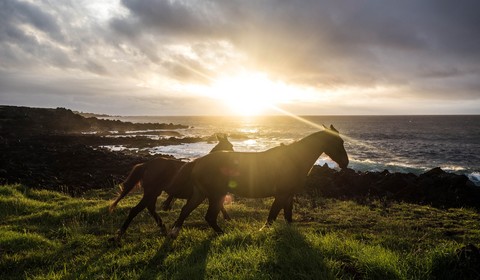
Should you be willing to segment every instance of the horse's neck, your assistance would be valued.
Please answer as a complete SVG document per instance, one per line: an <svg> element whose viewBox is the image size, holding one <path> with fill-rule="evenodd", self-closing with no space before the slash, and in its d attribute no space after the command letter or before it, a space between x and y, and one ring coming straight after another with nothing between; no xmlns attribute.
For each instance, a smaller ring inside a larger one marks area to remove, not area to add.
<svg viewBox="0 0 480 280"><path fill-rule="evenodd" d="M323 134L313 134L295 143L290 145L290 155L296 160L298 165L303 166L309 170L314 164L323 152L324 148L325 142Z"/></svg>
<svg viewBox="0 0 480 280"><path fill-rule="evenodd" d="M212 153L217 151L221 151L226 150L224 147L219 144L218 144L209 152Z"/></svg>

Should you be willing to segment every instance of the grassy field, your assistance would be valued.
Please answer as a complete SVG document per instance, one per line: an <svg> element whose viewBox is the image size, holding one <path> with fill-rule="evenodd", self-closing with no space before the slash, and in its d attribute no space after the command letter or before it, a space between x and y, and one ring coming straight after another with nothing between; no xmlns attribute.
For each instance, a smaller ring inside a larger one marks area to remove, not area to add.
<svg viewBox="0 0 480 280"><path fill-rule="evenodd" d="M266 218L271 200L238 200L226 207L234 220L226 223L219 217L226 234L217 237L204 221L205 204L191 214L179 236L175 241L159 235L152 219L145 210L133 221L120 247L109 241L128 213L128 209L138 201L139 194L132 194L119 204L116 212L108 214L109 199L114 196L114 191L98 191L89 193L80 198L73 198L57 192L27 189L19 185L0 186L0 279L338 279L480 279L479 267L457 253L467 244L480 245L480 215L475 211L467 209L441 209L410 204L371 201L360 204L348 201L318 199L313 210L309 200L297 198L294 211L294 225L288 226L281 219L270 229L259 231ZM159 212L167 225L172 225L182 204L178 201L172 212Z"/></svg>

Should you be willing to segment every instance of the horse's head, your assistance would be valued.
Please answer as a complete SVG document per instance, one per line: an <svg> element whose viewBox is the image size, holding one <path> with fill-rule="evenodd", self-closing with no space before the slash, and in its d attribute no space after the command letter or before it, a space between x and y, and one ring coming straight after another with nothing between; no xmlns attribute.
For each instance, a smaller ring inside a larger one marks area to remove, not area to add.
<svg viewBox="0 0 480 280"><path fill-rule="evenodd" d="M334 161L338 164L341 169L348 167L349 161L348 156L344 147L344 140L340 136L339 131L332 126L331 124L330 128L324 127L327 133L328 137L328 144L324 148L324 153L326 154Z"/></svg>
<svg viewBox="0 0 480 280"><path fill-rule="evenodd" d="M233 145L228 139L226 135L223 135L217 134L218 143L211 151L211 152L222 151L234 151L233 149Z"/></svg>

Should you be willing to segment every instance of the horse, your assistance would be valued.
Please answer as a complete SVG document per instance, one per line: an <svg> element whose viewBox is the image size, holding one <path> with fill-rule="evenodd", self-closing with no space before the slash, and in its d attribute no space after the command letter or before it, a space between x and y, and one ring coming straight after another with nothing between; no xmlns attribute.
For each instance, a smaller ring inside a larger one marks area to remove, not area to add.
<svg viewBox="0 0 480 280"><path fill-rule="evenodd" d="M324 152L343 169L348 166L349 160L344 147L344 142L338 131L331 124L330 129L324 126L324 130L314 133L292 144L280 146L261 152L221 152L209 154L193 161L194 166L191 173L191 178L194 183L194 192L182 209L169 234L172 239L177 237L185 220L189 215L204 199L208 198L209 204L205 219L216 233L220 234L224 231L217 225L217 217L222 205L222 199L227 192L246 197L254 198L275 197L264 227L270 226L276 219L281 209L284 210L285 221L292 223L293 196L303 188L310 170L320 155Z"/></svg>
<svg viewBox="0 0 480 280"><path fill-rule="evenodd" d="M174 197L179 198L187 199L193 194L193 185L189 179L191 174L185 171L191 170L191 163L175 159L163 157L159 157L150 161L135 165L130 172L126 180L121 183L121 192L109 208L110 213L114 210L119 201L125 197L139 182L143 188L144 192L143 196L139 203L131 209L128 216L121 227L117 232L116 240L119 241L126 231L131 222L143 209L147 208L150 214L154 219L162 234L166 234L167 230L160 217L156 212L156 202L163 190L170 194L166 202L171 203ZM229 141L226 136L217 135L218 143L209 153L221 151L233 151L233 146ZM168 188L173 178L180 180L177 174L182 168L182 174L185 178L182 181L181 189ZM222 205L221 209L225 219L229 219L228 214ZM164 208L169 205L164 204Z"/></svg>

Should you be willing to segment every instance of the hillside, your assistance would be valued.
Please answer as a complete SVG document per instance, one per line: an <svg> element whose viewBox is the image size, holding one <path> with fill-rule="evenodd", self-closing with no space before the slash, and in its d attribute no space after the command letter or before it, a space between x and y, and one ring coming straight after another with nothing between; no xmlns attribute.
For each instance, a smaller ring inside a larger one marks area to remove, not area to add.
<svg viewBox="0 0 480 280"><path fill-rule="evenodd" d="M153 221L146 211L133 222L121 246L109 242L131 207L139 200L139 194L131 195L120 204L118 210L110 215L107 210L109 201L114 195L113 191L92 191L79 198L73 198L57 192L31 189L18 185L0 186L0 279L7 279L250 279L478 279L480 275L480 251L473 244L480 244L479 214L469 209L442 209L403 203L387 203L375 200L361 204L351 201L318 199L313 209L301 196L295 201L294 225L287 227L281 219L270 229L258 231L265 220L271 200L238 200L226 206L234 221L220 222L227 234L216 236L202 218L206 210L206 204L192 213L179 237L173 241L159 235ZM169 226L178 215L181 202L176 202L173 212L159 212Z"/></svg>
<svg viewBox="0 0 480 280"><path fill-rule="evenodd" d="M97 131L115 131L136 130L159 129L171 129L186 128L186 126L177 124L151 123L138 123L124 122L117 120L107 120L94 117L85 117L75 113L71 110L63 108L50 109L44 108L36 108L13 106L2 106L0 108L0 131L4 134L12 134L16 135L21 134L41 134L64 133L73 133Z"/></svg>

